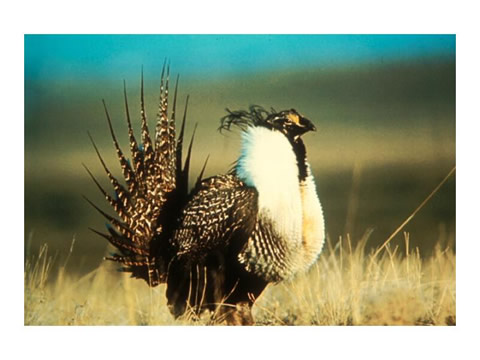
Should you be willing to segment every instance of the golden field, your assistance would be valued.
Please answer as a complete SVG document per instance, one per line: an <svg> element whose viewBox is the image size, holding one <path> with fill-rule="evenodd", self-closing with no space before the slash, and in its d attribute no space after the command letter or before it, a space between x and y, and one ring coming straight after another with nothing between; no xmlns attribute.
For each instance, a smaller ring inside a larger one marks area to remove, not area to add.
<svg viewBox="0 0 480 360"><path fill-rule="evenodd" d="M421 258L418 248L409 248L409 233L404 233L406 253L401 253L398 247L387 246L375 257L373 251L367 251L365 246L368 240L368 233L353 247L349 238L341 240L333 244L327 243L322 254L307 274L300 275L290 281L269 286L254 305L254 314L257 325L456 325L456 278L455 255L450 245L444 248L437 246L430 257ZM49 254L48 247L44 246L38 255L27 260L25 267L25 325L216 325L215 314L204 313L200 319L187 315L175 321L166 307L165 285L151 289L144 282L132 279L116 271L115 265L106 262L86 275L78 277L68 271L68 259L61 265ZM71 251L75 251L73 241Z"/></svg>

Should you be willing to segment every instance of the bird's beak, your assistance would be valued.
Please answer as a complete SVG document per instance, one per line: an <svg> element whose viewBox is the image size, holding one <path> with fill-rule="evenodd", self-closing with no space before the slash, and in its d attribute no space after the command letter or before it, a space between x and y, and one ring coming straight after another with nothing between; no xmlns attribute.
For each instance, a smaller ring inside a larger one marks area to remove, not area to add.
<svg viewBox="0 0 480 360"><path fill-rule="evenodd" d="M308 119L306 118L302 118L302 123L305 129L305 132L310 131L315 131L317 130L313 123Z"/></svg>

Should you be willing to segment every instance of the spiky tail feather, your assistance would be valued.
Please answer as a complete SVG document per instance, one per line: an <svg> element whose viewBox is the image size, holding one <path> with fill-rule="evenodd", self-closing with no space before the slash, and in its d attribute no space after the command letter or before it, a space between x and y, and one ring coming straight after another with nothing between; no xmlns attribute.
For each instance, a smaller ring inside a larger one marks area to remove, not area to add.
<svg viewBox="0 0 480 360"><path fill-rule="evenodd" d="M141 138L140 147L133 131L130 116L125 81L124 85L124 101L130 147L131 161L127 160L118 143L107 107L103 100L107 122L126 185L125 187L113 176L102 157L93 139L89 133L93 146L114 190L114 196L109 195L85 165L87 172L116 213L117 217L110 216L91 201L85 198L95 209L109 221L107 234L91 229L99 235L107 239L120 253L105 258L123 264L122 271L131 273L133 277L144 279L151 287L166 281L166 269L171 258L175 253L175 249L171 249L169 239L179 212L188 199L188 178L194 134L190 142L183 170L182 165L183 142L188 104L187 96L181 129L177 140L175 123L178 83L178 76L175 85L173 104L170 118L168 114L169 68L165 63L162 71L159 102L154 142L150 135L145 107L143 69L141 79ZM203 169L196 183L200 183L203 173Z"/></svg>

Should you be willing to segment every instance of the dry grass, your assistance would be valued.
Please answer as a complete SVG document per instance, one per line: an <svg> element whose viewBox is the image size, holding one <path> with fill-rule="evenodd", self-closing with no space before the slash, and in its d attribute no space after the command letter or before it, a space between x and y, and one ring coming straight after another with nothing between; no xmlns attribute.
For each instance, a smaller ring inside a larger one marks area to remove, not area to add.
<svg viewBox="0 0 480 360"><path fill-rule="evenodd" d="M260 299L257 309L257 320L263 324L329 325L455 325L455 254L450 248L442 249L438 246L430 257L423 259L417 249L408 249L409 235L404 233L407 251L404 255L399 253L399 246L392 249L388 245L379 257L373 257L374 251L365 253L366 236L353 249L348 238L344 241L340 240L334 247L329 246L309 273L290 282L272 288L264 298Z"/></svg>
<svg viewBox="0 0 480 360"><path fill-rule="evenodd" d="M340 240L335 244L328 243L318 261L307 274L298 276L290 281L268 287L255 304L254 313L258 325L454 325L456 321L456 277L455 254L451 247L442 248L438 245L429 257L423 258L417 249L409 249L409 235L404 232L406 252L400 253L399 247L386 246L377 256L373 256L375 249L366 250L367 234L353 247L349 238ZM182 319L174 320L167 310L164 285L151 289L142 281L130 279L127 275L116 272L113 264L106 263L81 278L68 272L68 260L54 268L57 262L49 253L46 244L37 256L26 260L24 277L25 285L25 325L202 325L214 323L208 314L195 321L187 316Z"/></svg>

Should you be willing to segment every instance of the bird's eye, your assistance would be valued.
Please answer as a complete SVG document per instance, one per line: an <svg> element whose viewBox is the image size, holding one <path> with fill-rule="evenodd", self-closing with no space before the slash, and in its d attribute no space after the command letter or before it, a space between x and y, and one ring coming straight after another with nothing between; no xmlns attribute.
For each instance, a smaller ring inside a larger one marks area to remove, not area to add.
<svg viewBox="0 0 480 360"><path fill-rule="evenodd" d="M300 118L298 114L294 113L289 113L287 116L287 120L292 124L299 126L303 126L302 125L300 122Z"/></svg>

